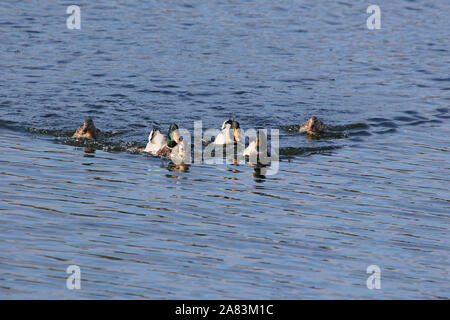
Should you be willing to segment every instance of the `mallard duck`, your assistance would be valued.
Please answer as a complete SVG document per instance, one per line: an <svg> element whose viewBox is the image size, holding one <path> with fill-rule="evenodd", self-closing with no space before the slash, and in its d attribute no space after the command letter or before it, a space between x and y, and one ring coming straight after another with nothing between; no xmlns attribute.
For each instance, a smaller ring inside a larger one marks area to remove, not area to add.
<svg viewBox="0 0 450 320"><path fill-rule="evenodd" d="M146 146L142 151L150 153L154 155L162 148L167 145L167 141L166 143L167 137L163 134L161 133L159 129L153 129L150 133L148 138L148 142Z"/></svg>
<svg viewBox="0 0 450 320"><path fill-rule="evenodd" d="M265 132L261 130L258 133L255 140L250 143L248 147L244 150L243 155L244 157L247 156L249 157L249 161L251 164L262 165L267 165L274 159L278 159L278 155L276 151L272 149L273 150L268 150L268 141Z"/></svg>
<svg viewBox="0 0 450 320"><path fill-rule="evenodd" d="M173 163L177 165L184 164L185 147L185 143L182 137L180 137L180 139L179 143L171 149L169 156Z"/></svg>
<svg viewBox="0 0 450 320"><path fill-rule="evenodd" d="M230 119L223 122L221 129L221 131L217 136L214 141L214 144L220 145L224 145L236 143L240 142L240 126L238 122ZM233 131L233 136L231 135L231 131Z"/></svg>
<svg viewBox="0 0 450 320"><path fill-rule="evenodd" d="M244 150L243 155L246 156L251 156L252 154L256 154L258 153L259 145L259 140L257 136L256 139L257 140L250 142L250 143L248 147Z"/></svg>
<svg viewBox="0 0 450 320"><path fill-rule="evenodd" d="M326 128L324 124L321 120L314 116L313 115L310 119L300 126L299 131L300 132L306 132L306 134L311 135L316 135L324 132Z"/></svg>
<svg viewBox="0 0 450 320"><path fill-rule="evenodd" d="M75 138L96 139L102 139L103 135L99 129L95 127L94 123L92 119L89 118L85 120L83 125L79 127L73 135L72 137Z"/></svg>
<svg viewBox="0 0 450 320"><path fill-rule="evenodd" d="M267 148L267 139L265 135L262 131L259 131L257 135L256 134L256 138L254 141L250 142L249 146L244 150L243 155L246 156L256 156L260 154L261 153L260 149L261 145L261 140L262 138L265 143L265 144Z"/></svg>
<svg viewBox="0 0 450 320"><path fill-rule="evenodd" d="M178 126L175 124L170 124L169 131L167 136L161 133L159 129L154 129L150 132L147 145L142 151L150 153L153 155L163 156L167 154L168 156L170 153L170 149L176 146L180 139L178 131Z"/></svg>

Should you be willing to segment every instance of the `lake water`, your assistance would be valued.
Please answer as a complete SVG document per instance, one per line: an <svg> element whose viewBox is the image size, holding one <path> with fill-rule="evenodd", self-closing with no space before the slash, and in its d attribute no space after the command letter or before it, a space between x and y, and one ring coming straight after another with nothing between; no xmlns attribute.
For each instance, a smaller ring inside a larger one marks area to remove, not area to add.
<svg viewBox="0 0 450 320"><path fill-rule="evenodd" d="M367 30L367 2L289 1L210 1L8 1L0 5L0 298L108 299L112 298L285 299L387 299L450 298L449 272L450 218L450 106L449 1L377 1L381 9L381 30ZM168 161L135 152L136 147L144 146L152 126L167 128L172 121L191 131L195 121L202 120L204 128L219 128L228 117L235 117L243 128L280 129L280 172L266 177L249 165L222 165L194 164L179 172ZM86 117L91 117L108 138L88 148L69 138ZM297 126L314 114L330 126L331 133L320 139L309 139L296 132ZM73 3L81 7L81 30L68 30L66 8ZM66 289L67 266L76 264L81 270L81 290ZM381 289L368 290L366 283L370 264L381 268Z"/></svg>

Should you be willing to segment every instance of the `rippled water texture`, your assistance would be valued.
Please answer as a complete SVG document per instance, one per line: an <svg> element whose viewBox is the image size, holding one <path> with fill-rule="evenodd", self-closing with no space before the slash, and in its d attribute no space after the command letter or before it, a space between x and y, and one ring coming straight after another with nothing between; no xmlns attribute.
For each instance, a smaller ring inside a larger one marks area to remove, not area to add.
<svg viewBox="0 0 450 320"><path fill-rule="evenodd" d="M367 2L289 1L210 1L1 1L0 6L0 298L205 298L299 299L308 298L450 298L449 272L450 152L449 1L379 1L382 23L380 31L366 29ZM280 129L280 171L269 177L248 165L223 165L193 164L181 172L169 162L134 151L145 144L150 130L155 125L167 128L172 121L191 131L195 120L202 120L204 128L219 128L228 117L235 117L243 128ZM105 140L88 146L69 137L87 116L107 135ZM329 132L316 140L297 133L298 126L313 114L328 124ZM73 3L81 6L81 30L66 29L66 8ZM81 267L81 290L66 290L67 266ZM381 267L381 290L369 290L366 286L368 265Z"/></svg>

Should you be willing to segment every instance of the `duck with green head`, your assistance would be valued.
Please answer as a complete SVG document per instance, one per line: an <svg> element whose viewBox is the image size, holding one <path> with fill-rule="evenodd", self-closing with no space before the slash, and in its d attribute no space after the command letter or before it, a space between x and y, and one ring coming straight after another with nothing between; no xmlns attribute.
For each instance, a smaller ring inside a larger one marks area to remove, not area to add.
<svg viewBox="0 0 450 320"><path fill-rule="evenodd" d="M161 133L159 129L155 128L150 132L148 142L146 146L142 151L150 153L153 155L162 157L169 158L174 148L178 145L181 140L179 135L178 126L174 123L170 125L169 130L167 136ZM177 148L177 152L178 150L181 148Z"/></svg>

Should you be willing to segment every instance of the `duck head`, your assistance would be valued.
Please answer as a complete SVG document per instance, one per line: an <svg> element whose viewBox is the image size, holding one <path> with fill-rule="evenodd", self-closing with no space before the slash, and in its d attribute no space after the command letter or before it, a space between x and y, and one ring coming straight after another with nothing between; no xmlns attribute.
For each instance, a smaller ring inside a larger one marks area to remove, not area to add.
<svg viewBox="0 0 450 320"><path fill-rule="evenodd" d="M93 120L89 118L85 120L84 121L83 125L78 128L73 136L73 137L77 138L96 139L99 131L95 126Z"/></svg>
<svg viewBox="0 0 450 320"><path fill-rule="evenodd" d="M179 129L177 125L174 123L170 125L169 130L167 137L167 145L171 148L172 148L177 145L180 141L180 138L178 129Z"/></svg>
<svg viewBox="0 0 450 320"><path fill-rule="evenodd" d="M308 134L313 134L311 135L317 134L323 132L325 127L322 121L317 118L316 116L313 116L307 121L299 128L299 132L305 132Z"/></svg>

